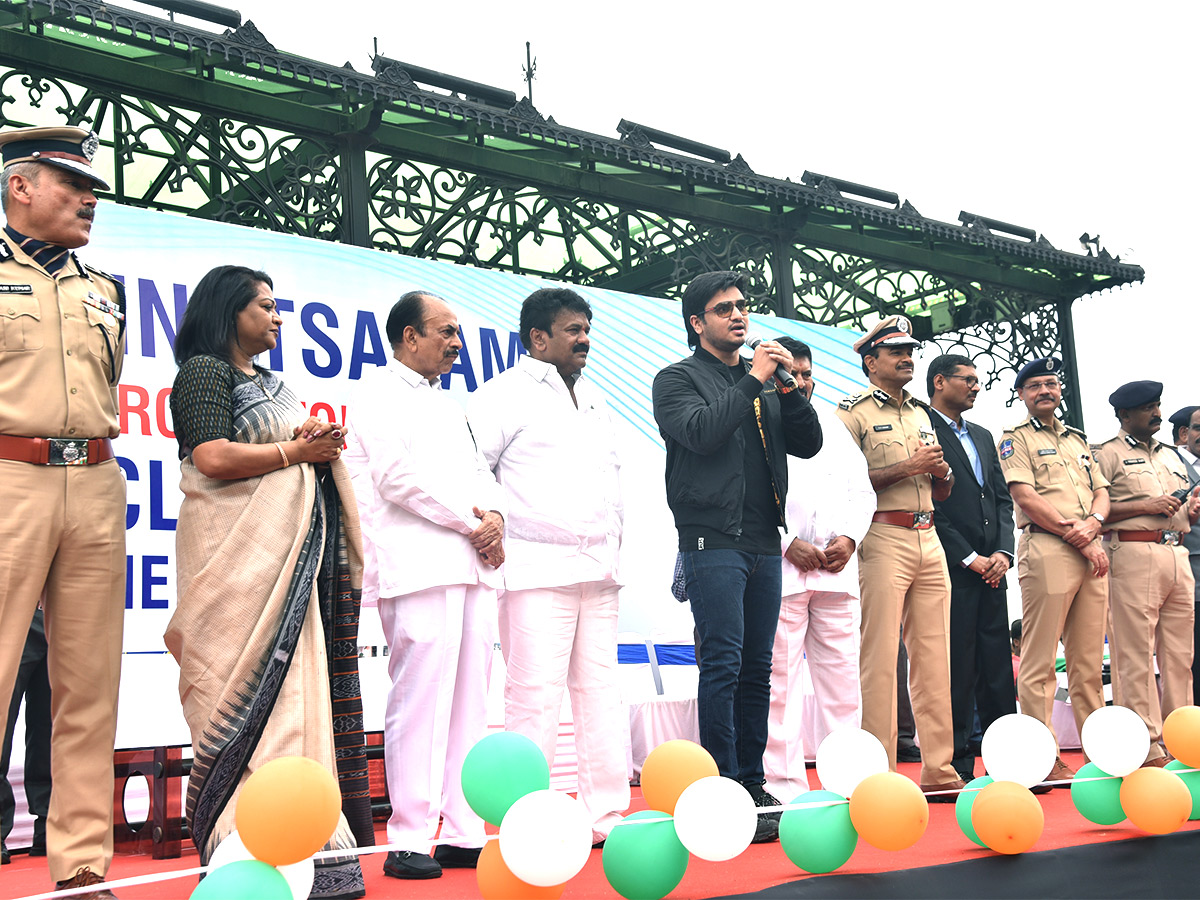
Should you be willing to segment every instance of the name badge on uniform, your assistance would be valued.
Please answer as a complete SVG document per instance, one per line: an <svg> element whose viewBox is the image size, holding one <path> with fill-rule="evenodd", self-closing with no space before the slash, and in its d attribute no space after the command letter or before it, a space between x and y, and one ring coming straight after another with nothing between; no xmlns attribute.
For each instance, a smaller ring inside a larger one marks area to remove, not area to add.
<svg viewBox="0 0 1200 900"><path fill-rule="evenodd" d="M1057 455L1057 449L1053 448L1043 448L1038 450L1038 456L1044 456Z"/></svg>
<svg viewBox="0 0 1200 900"><path fill-rule="evenodd" d="M124 320L124 313L116 303L101 295L89 290L83 299L85 304L106 314L111 316L118 321Z"/></svg>
<svg viewBox="0 0 1200 900"><path fill-rule="evenodd" d="M999 455L1000 459L1005 459L1009 458L1014 454L1013 441L1010 439L1004 439L999 446Z"/></svg>
<svg viewBox="0 0 1200 900"><path fill-rule="evenodd" d="M0 294L32 294L32 284L0 284Z"/></svg>
<svg viewBox="0 0 1200 900"><path fill-rule="evenodd" d="M894 427L890 424L884 424L882 425L877 425L873 426L873 431L878 432L882 432L891 431Z"/></svg>
<svg viewBox="0 0 1200 900"><path fill-rule="evenodd" d="M1134 465L1145 464L1146 460L1143 458L1135 458L1131 459L1127 459L1123 460L1123 465Z"/></svg>

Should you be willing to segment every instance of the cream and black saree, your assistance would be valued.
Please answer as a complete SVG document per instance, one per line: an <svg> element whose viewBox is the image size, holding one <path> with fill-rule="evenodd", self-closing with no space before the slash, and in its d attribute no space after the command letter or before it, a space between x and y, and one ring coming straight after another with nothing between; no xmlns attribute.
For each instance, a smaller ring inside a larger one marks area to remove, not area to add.
<svg viewBox="0 0 1200 900"><path fill-rule="evenodd" d="M192 736L194 758L185 807L193 839L205 863L221 840L234 829L234 811L240 786L256 768L277 757L299 755L319 761L338 777L343 797L343 815L327 849L344 849L373 843L357 662L357 631L362 562L357 512L348 474L339 460L330 466L297 464L257 477L226 481L207 478L192 465L189 453L182 463L183 500L177 526L178 606L164 637L180 668L180 696ZM291 440L293 427L306 418L302 406L276 376L261 369L252 380L214 357L200 356L183 363L171 399L177 434L184 450L217 436L254 444ZM363 879L356 856L318 862L312 897L339 898L363 896Z"/></svg>

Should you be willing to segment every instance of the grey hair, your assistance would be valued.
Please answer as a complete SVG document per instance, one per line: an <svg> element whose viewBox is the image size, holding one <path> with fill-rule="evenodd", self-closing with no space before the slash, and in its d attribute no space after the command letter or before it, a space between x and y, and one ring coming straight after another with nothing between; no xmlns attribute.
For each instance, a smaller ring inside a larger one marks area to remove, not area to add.
<svg viewBox="0 0 1200 900"><path fill-rule="evenodd" d="M0 210L7 212L9 197L9 179L11 175L16 174L24 176L36 184L41 173L41 164L33 161L26 161L11 164L4 168L3 172L0 176Z"/></svg>

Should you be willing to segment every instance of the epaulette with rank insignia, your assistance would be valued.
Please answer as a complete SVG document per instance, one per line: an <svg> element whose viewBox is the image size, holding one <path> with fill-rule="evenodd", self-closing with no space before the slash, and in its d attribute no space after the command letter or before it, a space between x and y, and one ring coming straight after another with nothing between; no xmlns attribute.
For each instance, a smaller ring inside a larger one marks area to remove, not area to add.
<svg viewBox="0 0 1200 900"><path fill-rule="evenodd" d="M869 391L861 391L847 396L838 404L838 409L848 410L865 398L871 395Z"/></svg>
<svg viewBox="0 0 1200 900"><path fill-rule="evenodd" d="M1081 429L1063 423L1066 430L1077 435L1087 444L1087 437L1085 432Z"/></svg>
<svg viewBox="0 0 1200 900"><path fill-rule="evenodd" d="M114 286L117 294L117 304L121 315L117 317L119 322L119 331L122 336L125 329L126 296L124 283L113 276L87 263L81 263L82 267L89 272L98 275L107 280Z"/></svg>

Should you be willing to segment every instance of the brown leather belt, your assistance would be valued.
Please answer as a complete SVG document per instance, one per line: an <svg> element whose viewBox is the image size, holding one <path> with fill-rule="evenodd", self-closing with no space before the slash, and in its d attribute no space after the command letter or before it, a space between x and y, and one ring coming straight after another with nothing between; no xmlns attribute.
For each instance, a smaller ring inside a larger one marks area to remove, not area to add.
<svg viewBox="0 0 1200 900"><path fill-rule="evenodd" d="M115 458L110 438L94 439L39 438L0 435L0 459L44 465L90 465L99 463Z"/></svg>
<svg viewBox="0 0 1200 900"><path fill-rule="evenodd" d="M1039 533L1048 534L1057 537L1062 537L1056 533L1042 527L1036 524L1032 523L1025 527L1031 533Z"/></svg>
<svg viewBox="0 0 1200 900"><path fill-rule="evenodd" d="M1119 542L1142 542L1159 543L1172 546L1177 546L1181 543L1182 532L1175 530L1131 530L1125 531L1119 530L1114 532ZM1106 535L1106 540L1110 535Z"/></svg>
<svg viewBox="0 0 1200 900"><path fill-rule="evenodd" d="M871 516L873 522L919 530L923 530L933 527L933 511L912 512L900 511L878 511Z"/></svg>

